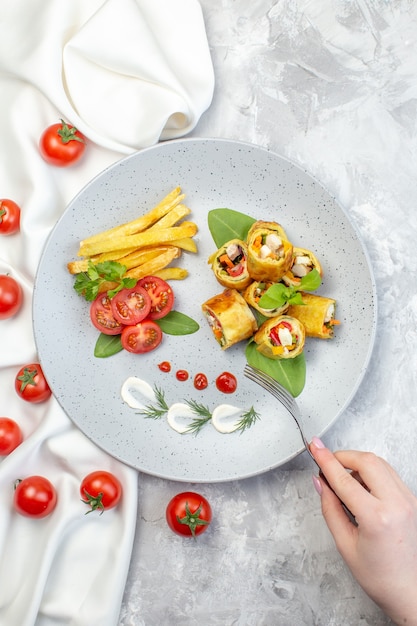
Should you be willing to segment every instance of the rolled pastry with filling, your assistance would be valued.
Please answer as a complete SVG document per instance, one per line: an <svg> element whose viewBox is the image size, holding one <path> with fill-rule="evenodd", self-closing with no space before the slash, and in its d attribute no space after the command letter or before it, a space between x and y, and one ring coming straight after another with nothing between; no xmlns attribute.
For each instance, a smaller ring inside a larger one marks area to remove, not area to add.
<svg viewBox="0 0 417 626"><path fill-rule="evenodd" d="M284 274L287 272L291 265L293 256L293 245L287 240L285 232L279 224L275 222L256 221L251 227L248 233L247 241L248 251L248 262L247 260L248 271L252 279L262 281L266 281L279 282Z"/></svg>
<svg viewBox="0 0 417 626"><path fill-rule="evenodd" d="M296 319L288 315L284 315L269 319L262 324L254 336L254 340L257 345L257 350L266 357L274 360L281 359L290 359L294 358L302 353L305 341L305 331L303 325Z"/></svg>
<svg viewBox="0 0 417 626"><path fill-rule="evenodd" d="M223 350L245 339L251 338L257 329L257 322L250 308L240 293L235 289L226 289L221 293L212 297L202 304L202 309L214 336Z"/></svg>
<svg viewBox="0 0 417 626"><path fill-rule="evenodd" d="M211 263L212 269L217 280L222 286L229 288L234 288L242 292L252 281L247 268L247 248L246 243L238 239L233 239L222 246L213 254L209 257L209 263Z"/></svg>
<svg viewBox="0 0 417 626"><path fill-rule="evenodd" d="M283 314L289 309L289 304L287 303L280 307L272 309L266 309L259 306L259 300L273 283L270 281L253 281L246 289L243 294L246 301L249 305L266 317L275 317Z"/></svg>
<svg viewBox="0 0 417 626"><path fill-rule="evenodd" d="M300 305L290 305L287 313L301 322L305 328L306 336L324 339L329 339L334 337L334 326L340 323L335 317L336 311L336 300L318 295L300 291L304 304Z"/></svg>
<svg viewBox="0 0 417 626"><path fill-rule="evenodd" d="M287 286L296 286L300 285L301 279L315 268L322 277L322 266L313 252L304 248L296 247L294 245L291 265L287 272L283 275L282 280Z"/></svg>

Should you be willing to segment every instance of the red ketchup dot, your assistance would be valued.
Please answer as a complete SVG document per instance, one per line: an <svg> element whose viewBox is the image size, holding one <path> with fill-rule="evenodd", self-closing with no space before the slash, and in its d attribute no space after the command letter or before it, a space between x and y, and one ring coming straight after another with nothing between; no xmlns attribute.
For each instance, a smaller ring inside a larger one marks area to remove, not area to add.
<svg viewBox="0 0 417 626"><path fill-rule="evenodd" d="M228 372L224 372L216 378L216 386L218 390L224 393L235 393L237 386L237 381L236 377L232 374Z"/></svg>
<svg viewBox="0 0 417 626"><path fill-rule="evenodd" d="M203 373L197 373L194 378L194 387L198 390L202 390L208 387L208 380L205 374Z"/></svg>
<svg viewBox="0 0 417 626"><path fill-rule="evenodd" d="M188 372L185 370L184 370L181 369L176 372L176 376L177 380L182 382L188 380L189 376Z"/></svg>
<svg viewBox="0 0 417 626"><path fill-rule="evenodd" d="M170 372L171 370L171 365L168 361L164 361L158 364L158 368L163 372Z"/></svg>

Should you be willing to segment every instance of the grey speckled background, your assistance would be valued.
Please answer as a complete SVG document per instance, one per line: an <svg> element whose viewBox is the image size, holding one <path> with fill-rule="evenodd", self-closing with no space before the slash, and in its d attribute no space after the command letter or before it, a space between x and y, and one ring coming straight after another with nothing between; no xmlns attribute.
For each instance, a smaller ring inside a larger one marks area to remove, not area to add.
<svg viewBox="0 0 417 626"><path fill-rule="evenodd" d="M324 438L331 448L347 447L373 450L390 461L415 491L417 487L415 444L417 369L417 313L415 240L417 232L415 201L417 194L417 5L410 1L357 0L312 2L305 0L201 0L217 79L214 101L192 135L199 137L224 137L257 143L289 157L320 180L349 212L366 243L375 274L379 304L376 346L366 377L351 404ZM338 555L320 514L318 498L311 485L311 460L304 454L285 466L255 478L223 484L198 485L214 506L214 523L198 542L186 541L172 534L165 523L164 508L170 497L185 485L141 474L136 538L119 626L382 626L390 623L355 583Z"/></svg>

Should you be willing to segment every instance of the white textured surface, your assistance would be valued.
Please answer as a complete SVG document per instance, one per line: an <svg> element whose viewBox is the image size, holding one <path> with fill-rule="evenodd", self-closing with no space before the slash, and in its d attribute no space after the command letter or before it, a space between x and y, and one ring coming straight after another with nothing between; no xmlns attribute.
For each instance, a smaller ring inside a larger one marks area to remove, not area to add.
<svg viewBox="0 0 417 626"><path fill-rule="evenodd" d="M417 228L415 201L417 194L417 5L410 1L357 0L312 2L308 0L201 0L217 80L214 102L192 134L196 136L226 137L254 142L292 158L322 182L350 212L367 245L376 279L379 302L377 342L367 376L352 403L324 439L331 448L370 449L387 458L411 487L417 492L415 449L417 366L417 258L414 253ZM184 483L172 483L145 475L139 477L140 510L130 572L120 618L120 626L311 626L382 626L390 623L355 583L339 557L321 517L318 498L311 485L312 464L304 454L283 468L244 481L198 487L211 501L215 518L210 529L195 543L173 535L165 523L164 508L171 496L184 489Z"/></svg>

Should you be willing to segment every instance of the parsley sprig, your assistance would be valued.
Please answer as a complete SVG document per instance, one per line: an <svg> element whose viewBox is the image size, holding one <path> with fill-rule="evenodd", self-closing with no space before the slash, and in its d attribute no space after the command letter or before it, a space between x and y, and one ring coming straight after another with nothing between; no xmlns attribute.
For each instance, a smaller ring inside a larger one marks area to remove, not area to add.
<svg viewBox="0 0 417 626"><path fill-rule="evenodd" d="M127 267L115 261L106 261L95 265L89 259L87 271L77 274L74 285L74 289L88 301L93 301L98 295L102 286L106 283L115 284L106 292L110 299L123 288L133 288L136 284L136 279L125 276Z"/></svg>
<svg viewBox="0 0 417 626"><path fill-rule="evenodd" d="M299 291L314 291L321 285L321 278L319 272L315 269L313 269L305 276L301 278L299 286L287 286L283 283L276 283L270 286L267 290L261 297L258 303L261 308L268 309L273 309L282 307L287 303L296 305L303 304L302 294Z"/></svg>

